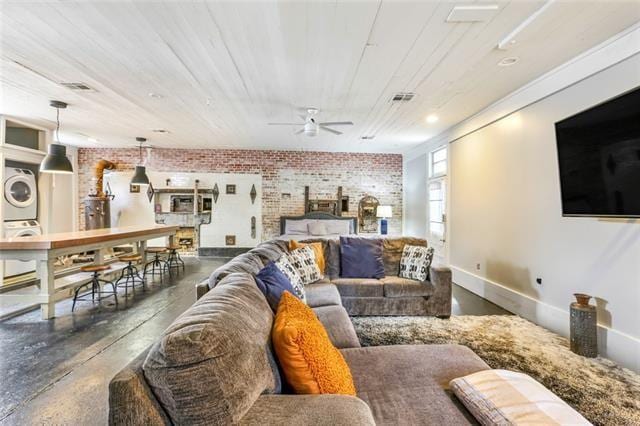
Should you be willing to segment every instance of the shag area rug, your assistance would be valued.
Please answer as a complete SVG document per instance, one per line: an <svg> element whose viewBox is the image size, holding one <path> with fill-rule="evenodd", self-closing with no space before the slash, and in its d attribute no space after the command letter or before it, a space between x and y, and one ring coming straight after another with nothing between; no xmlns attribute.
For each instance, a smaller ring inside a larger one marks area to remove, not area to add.
<svg viewBox="0 0 640 426"><path fill-rule="evenodd" d="M470 348L492 368L523 372L537 380L569 404L595 425L640 425L640 375L621 367L609 360L602 358L586 358L570 352L568 340L517 316L494 316L453 316L447 320L430 317L353 317L352 321L363 346L406 344L461 344Z"/></svg>

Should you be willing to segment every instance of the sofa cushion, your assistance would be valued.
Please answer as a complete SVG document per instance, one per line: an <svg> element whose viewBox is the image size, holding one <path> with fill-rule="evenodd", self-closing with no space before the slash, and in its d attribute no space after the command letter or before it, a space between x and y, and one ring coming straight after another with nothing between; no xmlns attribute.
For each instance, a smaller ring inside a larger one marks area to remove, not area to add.
<svg viewBox="0 0 640 426"><path fill-rule="evenodd" d="M282 254L287 252L287 242L280 240L271 240L262 243L250 250L249 252L259 257L265 266L270 262L277 260Z"/></svg>
<svg viewBox="0 0 640 426"><path fill-rule="evenodd" d="M324 248L322 242L304 243L293 240L289 240L289 249L293 251L294 250L307 246L311 247L314 252L316 265L318 266L321 275L323 276L325 272L325 263Z"/></svg>
<svg viewBox="0 0 640 426"><path fill-rule="evenodd" d="M336 305L324 306L312 309L325 328L332 343L339 349L346 348L360 347L360 343L352 323L344 307Z"/></svg>
<svg viewBox="0 0 640 426"><path fill-rule="evenodd" d="M400 262L405 244L427 247L427 241L423 239L411 237L389 237L383 239L383 259L385 271L385 275L390 276L396 276L399 274Z"/></svg>
<svg viewBox="0 0 640 426"><path fill-rule="evenodd" d="M250 252L241 254L215 270L211 275L209 279L209 287L214 288L223 278L232 273L241 272L247 273L255 275L264 267L264 264L259 256Z"/></svg>
<svg viewBox="0 0 640 426"><path fill-rule="evenodd" d="M340 295L335 285L334 285L329 282L321 282L319 281L305 286L305 292L307 304L311 307L314 308L322 306L336 305L341 306L341 300Z"/></svg>
<svg viewBox="0 0 640 426"><path fill-rule="evenodd" d="M236 273L228 276L176 319L164 332L160 340L152 347L143 366L145 377L154 393L174 424L228 424L238 422L262 393L275 391L279 384L270 355L270 334L273 321L273 314L266 300L255 284L253 277L247 274Z"/></svg>
<svg viewBox="0 0 640 426"><path fill-rule="evenodd" d="M348 237L340 236L341 277L346 278L384 278L383 247L382 239L374 238Z"/></svg>
<svg viewBox="0 0 640 426"><path fill-rule="evenodd" d="M357 391L357 396L364 400L371 408L376 424L411 425L445 425L474 424L475 420L448 388L449 382L454 378L459 377L489 368L476 354L466 347L457 345L393 345L341 350L351 369Z"/></svg>
<svg viewBox="0 0 640 426"><path fill-rule="evenodd" d="M504 370L489 370L474 373L470 375L452 380L450 384L453 391L480 423L484 425L535 425L592 425L586 419L561 399L541 384L526 374Z"/></svg>
<svg viewBox="0 0 640 426"><path fill-rule="evenodd" d="M384 290L382 281L377 279L365 278L337 278L330 281L336 286L341 296L352 297L384 297Z"/></svg>
<svg viewBox="0 0 640 426"><path fill-rule="evenodd" d="M265 297L271 308L274 313L277 311L277 307L283 292L288 291L294 294L294 290L290 281L275 264L274 262L271 262L261 270L259 272L255 277L256 284Z"/></svg>
<svg viewBox="0 0 640 426"><path fill-rule="evenodd" d="M384 288L384 297L424 297L431 296L434 290L433 285L428 281L419 281L411 279L392 276L381 279L382 280Z"/></svg>
<svg viewBox="0 0 640 426"><path fill-rule="evenodd" d="M276 315L272 332L272 339L274 348L287 381L297 394L336 394L355 395L355 389L349 368L339 350L332 344L324 327L312 310L298 299L286 291L282 296Z"/></svg>

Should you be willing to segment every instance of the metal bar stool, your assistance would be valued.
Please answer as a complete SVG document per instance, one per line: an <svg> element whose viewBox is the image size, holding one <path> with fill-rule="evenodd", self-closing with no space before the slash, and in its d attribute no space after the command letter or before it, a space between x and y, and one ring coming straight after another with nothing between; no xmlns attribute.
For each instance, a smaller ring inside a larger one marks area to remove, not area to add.
<svg viewBox="0 0 640 426"><path fill-rule="evenodd" d="M135 293L135 288L136 282L141 283L144 291L145 287L145 279L140 276L138 270L133 263L141 260L141 255L137 254L127 254L129 255L120 256L119 259L123 261L128 262L127 266L123 268L120 276L115 282L117 287L124 285L125 291L125 298L128 294L129 283L131 282L132 293ZM124 279L124 283L120 282Z"/></svg>
<svg viewBox="0 0 640 426"><path fill-rule="evenodd" d="M110 265L100 264L95 264L83 266L79 269L84 272L91 272L93 273L91 281L79 287L75 290L72 308L72 312L74 311L76 302L79 301L88 301L89 294L91 294L91 301L95 302L97 295L99 303L102 299L114 296L116 307L118 304L116 286L113 282L100 278L99 277L99 273L111 269ZM100 283L109 284L112 286L113 293L105 292L101 290ZM79 294L81 289L86 287L91 285L91 293L87 292L83 294ZM101 295L106 294L106 297Z"/></svg>
<svg viewBox="0 0 640 426"><path fill-rule="evenodd" d="M144 267L143 278L146 279L147 274L149 266L151 266L151 275L152 279L155 277L156 273L160 276L160 282L163 283L163 273L165 268L167 268L171 276L171 272L168 266L167 261L161 258L159 254L166 253L166 247L150 247L146 249L147 253L155 255L154 256L153 260L147 263Z"/></svg>
<svg viewBox="0 0 640 426"><path fill-rule="evenodd" d="M181 248L179 245L170 245L165 248L170 252L167 258L168 268L170 273L172 268L175 268L178 274L180 270L180 266L182 266L182 271L185 272L185 266L184 262L181 258L177 250Z"/></svg>

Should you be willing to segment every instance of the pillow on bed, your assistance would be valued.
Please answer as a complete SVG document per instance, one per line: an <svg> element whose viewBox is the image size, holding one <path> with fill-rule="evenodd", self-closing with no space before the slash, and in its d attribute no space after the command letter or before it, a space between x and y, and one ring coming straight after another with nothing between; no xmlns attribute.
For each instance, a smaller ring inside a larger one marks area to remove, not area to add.
<svg viewBox="0 0 640 426"><path fill-rule="evenodd" d="M310 221L306 220L286 220L285 225L285 234L298 235L308 235L308 225Z"/></svg>
<svg viewBox="0 0 640 426"><path fill-rule="evenodd" d="M350 225L351 221L345 220L328 220L324 222L327 230L327 234L338 235L348 235L351 233L350 229Z"/></svg>
<svg viewBox="0 0 640 426"><path fill-rule="evenodd" d="M329 234L325 225L322 221L318 221L316 222L312 222L308 224L308 231L310 235L317 236L321 236Z"/></svg>

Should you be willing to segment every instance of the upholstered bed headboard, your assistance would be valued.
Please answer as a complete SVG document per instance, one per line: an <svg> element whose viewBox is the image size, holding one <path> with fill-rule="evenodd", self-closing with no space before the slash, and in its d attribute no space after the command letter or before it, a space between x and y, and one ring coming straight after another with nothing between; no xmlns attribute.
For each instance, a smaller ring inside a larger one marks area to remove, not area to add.
<svg viewBox="0 0 640 426"><path fill-rule="evenodd" d="M287 220L303 220L307 219L316 220L336 220L349 221L351 233L357 234L358 228L357 218L353 217L344 217L336 216L332 214L324 212L310 212L300 216L281 216L280 221L280 233L281 235L285 234Z"/></svg>

